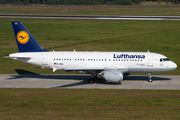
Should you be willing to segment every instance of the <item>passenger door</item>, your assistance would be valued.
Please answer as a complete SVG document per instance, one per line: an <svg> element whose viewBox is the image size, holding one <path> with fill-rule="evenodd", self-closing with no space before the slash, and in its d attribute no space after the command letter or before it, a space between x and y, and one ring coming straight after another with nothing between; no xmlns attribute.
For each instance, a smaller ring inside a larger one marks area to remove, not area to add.
<svg viewBox="0 0 180 120"><path fill-rule="evenodd" d="M153 67L153 56L152 55L148 55L147 66L148 67Z"/></svg>

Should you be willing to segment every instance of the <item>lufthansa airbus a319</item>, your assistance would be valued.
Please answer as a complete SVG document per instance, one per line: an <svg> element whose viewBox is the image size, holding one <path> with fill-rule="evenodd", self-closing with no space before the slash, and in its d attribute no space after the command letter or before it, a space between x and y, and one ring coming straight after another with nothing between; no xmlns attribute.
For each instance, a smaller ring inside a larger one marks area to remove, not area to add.
<svg viewBox="0 0 180 120"><path fill-rule="evenodd" d="M166 56L157 53L145 52L76 52L75 50L71 52L67 51L48 51L41 47L40 45L23 25L21 22L12 22L13 27L15 36L19 51L19 53L13 53L8 56L11 58L23 62L42 67L47 68L53 69L53 73L57 70L64 71L72 71L82 73L86 73L91 74L91 76L87 83L93 84L98 78L102 78L106 81L118 83L123 81L123 76L132 73L148 73L148 81L151 82L153 81L151 74L154 73L166 72L174 70L177 68L177 65L173 62L169 60Z"/></svg>

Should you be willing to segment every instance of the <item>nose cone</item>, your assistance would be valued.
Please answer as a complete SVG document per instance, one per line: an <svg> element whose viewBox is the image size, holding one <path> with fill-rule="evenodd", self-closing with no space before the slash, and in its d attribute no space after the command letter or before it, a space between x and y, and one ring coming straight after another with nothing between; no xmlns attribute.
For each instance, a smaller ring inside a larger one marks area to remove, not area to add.
<svg viewBox="0 0 180 120"><path fill-rule="evenodd" d="M171 70L175 70L177 68L177 64L173 62L171 62L169 66L169 67Z"/></svg>

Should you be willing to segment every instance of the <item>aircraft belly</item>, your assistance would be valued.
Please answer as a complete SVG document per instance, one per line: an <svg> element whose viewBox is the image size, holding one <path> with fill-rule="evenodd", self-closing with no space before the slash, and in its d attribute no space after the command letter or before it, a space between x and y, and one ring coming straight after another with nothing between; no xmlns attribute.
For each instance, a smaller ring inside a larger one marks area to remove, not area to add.
<svg viewBox="0 0 180 120"><path fill-rule="evenodd" d="M171 71L166 68L129 68L129 72L132 73L158 73Z"/></svg>

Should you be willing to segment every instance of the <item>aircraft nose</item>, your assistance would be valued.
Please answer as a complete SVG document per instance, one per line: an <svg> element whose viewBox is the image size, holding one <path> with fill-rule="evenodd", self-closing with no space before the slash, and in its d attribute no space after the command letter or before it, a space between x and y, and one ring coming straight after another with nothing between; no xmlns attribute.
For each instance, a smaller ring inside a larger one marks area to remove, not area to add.
<svg viewBox="0 0 180 120"><path fill-rule="evenodd" d="M177 68L177 64L173 62L172 61L170 67L173 71L174 70Z"/></svg>

